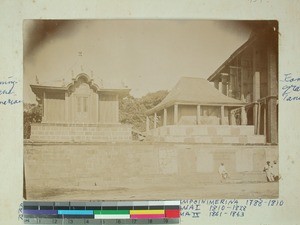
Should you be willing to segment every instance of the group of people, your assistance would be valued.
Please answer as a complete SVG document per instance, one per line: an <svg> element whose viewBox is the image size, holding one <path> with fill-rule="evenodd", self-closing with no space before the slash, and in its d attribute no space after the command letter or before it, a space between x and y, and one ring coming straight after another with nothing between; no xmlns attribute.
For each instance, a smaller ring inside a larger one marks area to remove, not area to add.
<svg viewBox="0 0 300 225"><path fill-rule="evenodd" d="M266 176L268 182L276 182L280 179L279 172L278 162L275 159L271 165L271 162L269 161L267 161L265 166L264 167L263 171L265 172ZM221 182L226 181L229 177L229 175L225 167L224 163L221 163L219 167L218 171L221 177Z"/></svg>
<svg viewBox="0 0 300 225"><path fill-rule="evenodd" d="M279 173L279 169L278 164L276 160L275 159L271 165L271 162L269 161L267 161L265 166L264 167L263 171L266 173L266 177L268 182L277 182L280 178Z"/></svg>

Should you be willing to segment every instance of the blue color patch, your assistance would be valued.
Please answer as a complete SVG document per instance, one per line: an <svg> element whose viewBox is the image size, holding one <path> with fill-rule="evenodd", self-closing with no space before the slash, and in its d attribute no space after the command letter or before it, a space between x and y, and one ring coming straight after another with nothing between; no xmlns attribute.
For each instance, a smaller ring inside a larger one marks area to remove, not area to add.
<svg viewBox="0 0 300 225"><path fill-rule="evenodd" d="M58 214L61 215L93 215L93 210L58 210Z"/></svg>

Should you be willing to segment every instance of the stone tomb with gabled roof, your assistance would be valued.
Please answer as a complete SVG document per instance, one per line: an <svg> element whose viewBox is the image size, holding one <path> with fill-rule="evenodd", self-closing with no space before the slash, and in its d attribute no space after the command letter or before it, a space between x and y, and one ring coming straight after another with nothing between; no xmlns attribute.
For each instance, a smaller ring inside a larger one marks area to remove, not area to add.
<svg viewBox="0 0 300 225"><path fill-rule="evenodd" d="M244 107L246 103L236 99L226 96L213 87L206 79L189 77L182 77L162 102L153 108L147 111L147 138L156 141L171 142L204 143L216 143L253 144L260 144L265 143L265 137L262 135L254 135L254 126L246 125L247 121ZM237 118L233 117L232 110L241 110L241 117L237 122ZM150 116L153 116L153 125L150 124Z"/></svg>
<svg viewBox="0 0 300 225"><path fill-rule="evenodd" d="M126 87L113 88L109 87L103 87L102 82L96 82L85 73L80 73L68 83L64 80L58 83L38 83L30 86L39 104L42 108L42 123L33 123L31 126L31 134L30 139L34 141L67 142L96 142L119 141L127 141L131 140L131 125L124 125L119 123L119 100L128 95L130 90Z"/></svg>

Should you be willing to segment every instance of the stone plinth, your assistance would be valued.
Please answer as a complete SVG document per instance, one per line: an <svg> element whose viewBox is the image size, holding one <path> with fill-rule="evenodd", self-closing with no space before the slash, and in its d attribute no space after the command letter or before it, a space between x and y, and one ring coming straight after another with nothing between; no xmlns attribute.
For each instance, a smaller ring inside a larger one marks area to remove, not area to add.
<svg viewBox="0 0 300 225"><path fill-rule="evenodd" d="M34 141L45 142L109 142L113 141L120 142L132 141L131 127L130 125L114 124L66 124L58 123L60 124L50 123L35 123L31 125L31 133L30 140Z"/></svg>
<svg viewBox="0 0 300 225"><path fill-rule="evenodd" d="M217 144L262 144L266 143L264 135L254 135L254 126L232 125L183 125L177 126L171 125L169 126L165 126L154 129L147 132L147 136L148 140L162 142L173 142L194 143Z"/></svg>

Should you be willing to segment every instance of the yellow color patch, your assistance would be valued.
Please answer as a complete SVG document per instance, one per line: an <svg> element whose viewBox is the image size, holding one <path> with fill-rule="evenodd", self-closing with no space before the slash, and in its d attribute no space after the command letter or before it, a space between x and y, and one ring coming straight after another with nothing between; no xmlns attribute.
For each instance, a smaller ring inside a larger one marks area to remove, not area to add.
<svg viewBox="0 0 300 225"><path fill-rule="evenodd" d="M137 214L148 214L146 215L151 214L165 214L165 210L130 210L130 215Z"/></svg>

